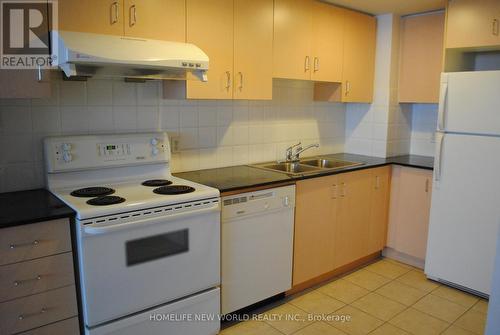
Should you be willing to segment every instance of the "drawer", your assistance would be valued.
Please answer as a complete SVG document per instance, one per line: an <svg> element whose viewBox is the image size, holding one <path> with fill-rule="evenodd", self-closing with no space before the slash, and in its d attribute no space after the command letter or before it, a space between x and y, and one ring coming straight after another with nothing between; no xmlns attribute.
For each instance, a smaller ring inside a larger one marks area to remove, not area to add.
<svg viewBox="0 0 500 335"><path fill-rule="evenodd" d="M68 219L55 220L2 229L0 236L0 265L8 264L42 257L71 251L71 242Z"/></svg>
<svg viewBox="0 0 500 335"><path fill-rule="evenodd" d="M0 302L34 294L70 285L74 283L73 259L71 252L8 265L0 266Z"/></svg>
<svg viewBox="0 0 500 335"><path fill-rule="evenodd" d="M77 316L78 312L77 307L75 285L65 287L42 293L2 303L0 303L0 334L4 335L16 333L29 330L62 320Z"/></svg>
<svg viewBox="0 0 500 335"><path fill-rule="evenodd" d="M76 317L45 326L28 331L27 332L19 333L19 335L76 335L80 334L78 318Z"/></svg>

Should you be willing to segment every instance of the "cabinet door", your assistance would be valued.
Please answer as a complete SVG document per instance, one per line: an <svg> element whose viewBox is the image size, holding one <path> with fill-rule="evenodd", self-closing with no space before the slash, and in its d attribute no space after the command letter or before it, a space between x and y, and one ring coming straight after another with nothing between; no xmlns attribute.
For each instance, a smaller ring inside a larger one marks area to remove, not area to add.
<svg viewBox="0 0 500 335"><path fill-rule="evenodd" d="M375 51L376 35L376 20L374 17L357 12L345 10L344 40L343 75L343 102L354 102L367 103L372 101L373 95Z"/></svg>
<svg viewBox="0 0 500 335"><path fill-rule="evenodd" d="M439 99L440 80L440 76L442 69L443 55L444 24L445 20L444 13L439 12L426 15L421 15L405 17L401 19L400 63L399 84L399 102L425 103L438 103Z"/></svg>
<svg viewBox="0 0 500 335"><path fill-rule="evenodd" d="M491 46L500 44L499 30L500 10L500 2L497 0L451 0L448 2L447 13L446 41L446 48L478 47L485 46Z"/></svg>
<svg viewBox="0 0 500 335"><path fill-rule="evenodd" d="M337 216L337 223L335 231L335 268L348 264L361 258L367 255L367 244L369 239L369 235L371 208L372 179L370 170L362 170L358 171L339 175L339 188L340 186Z"/></svg>
<svg viewBox="0 0 500 335"><path fill-rule="evenodd" d="M336 216L336 207L339 188L337 175L325 177L310 179L297 182L296 187L296 202L294 244L293 279L293 285L296 285L324 274L334 269L334 236Z"/></svg>
<svg viewBox="0 0 500 335"><path fill-rule="evenodd" d="M185 0L149 0L145 1L137 0L124 0L124 15L125 19L124 30L124 35L145 38L172 41L185 42L186 36L186 25Z"/></svg>
<svg viewBox="0 0 500 335"><path fill-rule="evenodd" d="M208 82L190 81L187 82L187 97L194 99L232 99L234 78L233 77L233 0L187 0L187 42L195 44L199 47L208 55L209 59Z"/></svg>
<svg viewBox="0 0 500 335"><path fill-rule="evenodd" d="M117 35L123 35L124 24L123 15L124 10L123 5L123 0L62 0L58 2L58 26L60 30L84 32Z"/></svg>
<svg viewBox="0 0 500 335"><path fill-rule="evenodd" d="M384 167L376 168L372 170L372 186L371 184L372 194L371 211L369 233L369 241L367 245L367 254L371 254L380 251L385 247L387 238L388 215L389 207L390 181L391 166L386 166Z"/></svg>
<svg viewBox="0 0 500 335"><path fill-rule="evenodd" d="M432 171L402 167L394 167L391 185L391 195L389 225L388 246L399 252L415 257L422 260L425 259L431 201L432 179Z"/></svg>
<svg viewBox="0 0 500 335"><path fill-rule="evenodd" d="M280 78L306 80L310 79L312 61L310 52L312 35L312 0L275 0L274 7L274 32L273 77Z"/></svg>
<svg viewBox="0 0 500 335"><path fill-rule="evenodd" d="M273 19L273 0L234 0L234 73L235 77L234 94L235 99L263 99L272 100L272 95Z"/></svg>
<svg viewBox="0 0 500 335"><path fill-rule="evenodd" d="M322 2L314 2L312 6L314 19L312 23L312 52L311 50L312 64L311 79L315 81L334 82L341 82L342 78L344 25L344 10Z"/></svg>

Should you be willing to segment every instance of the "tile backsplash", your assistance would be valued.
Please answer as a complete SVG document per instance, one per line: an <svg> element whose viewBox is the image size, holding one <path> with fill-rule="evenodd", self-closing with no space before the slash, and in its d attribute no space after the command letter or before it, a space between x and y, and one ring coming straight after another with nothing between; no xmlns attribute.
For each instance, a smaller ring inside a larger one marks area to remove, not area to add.
<svg viewBox="0 0 500 335"><path fill-rule="evenodd" d="M437 125L438 104L412 104L412 117L411 140L411 146L410 153L415 155L434 156L435 152L435 133Z"/></svg>
<svg viewBox="0 0 500 335"><path fill-rule="evenodd" d="M63 81L57 78L52 80L52 96L47 99L6 99L0 101L0 192L30 189L44 186L42 138L53 135L133 132L165 130L179 139L179 151L172 154L172 168L175 172L267 161L282 158L286 147L299 141L305 144L319 142L321 148L311 150L309 154L344 152L345 126L345 106L341 104L312 102L313 88L310 82L274 80L273 101L173 100L162 99L161 83L157 81L142 83L128 83L121 80L105 80L91 79L86 82Z"/></svg>

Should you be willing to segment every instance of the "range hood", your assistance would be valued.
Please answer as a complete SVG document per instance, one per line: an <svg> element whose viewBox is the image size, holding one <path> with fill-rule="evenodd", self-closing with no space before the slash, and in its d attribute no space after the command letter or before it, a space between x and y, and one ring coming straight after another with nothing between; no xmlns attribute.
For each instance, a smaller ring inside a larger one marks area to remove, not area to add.
<svg viewBox="0 0 500 335"><path fill-rule="evenodd" d="M118 36L98 34L64 31L53 31L52 40L57 51L54 64L63 70L66 76L70 78L74 76L95 77L108 77L150 79L176 79L183 80L190 79L206 81L209 62L208 56L199 48L193 44Z"/></svg>

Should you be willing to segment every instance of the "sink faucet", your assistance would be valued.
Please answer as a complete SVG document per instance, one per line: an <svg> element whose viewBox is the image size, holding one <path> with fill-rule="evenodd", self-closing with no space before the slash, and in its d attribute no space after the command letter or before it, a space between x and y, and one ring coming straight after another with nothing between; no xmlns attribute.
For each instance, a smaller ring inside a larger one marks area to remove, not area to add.
<svg viewBox="0 0 500 335"><path fill-rule="evenodd" d="M319 148L319 143L311 144L303 148L301 145L301 141L297 144L293 145L286 149L286 158L285 162L295 162L299 161L301 153L309 149L314 147ZM294 151L295 148L295 153Z"/></svg>

